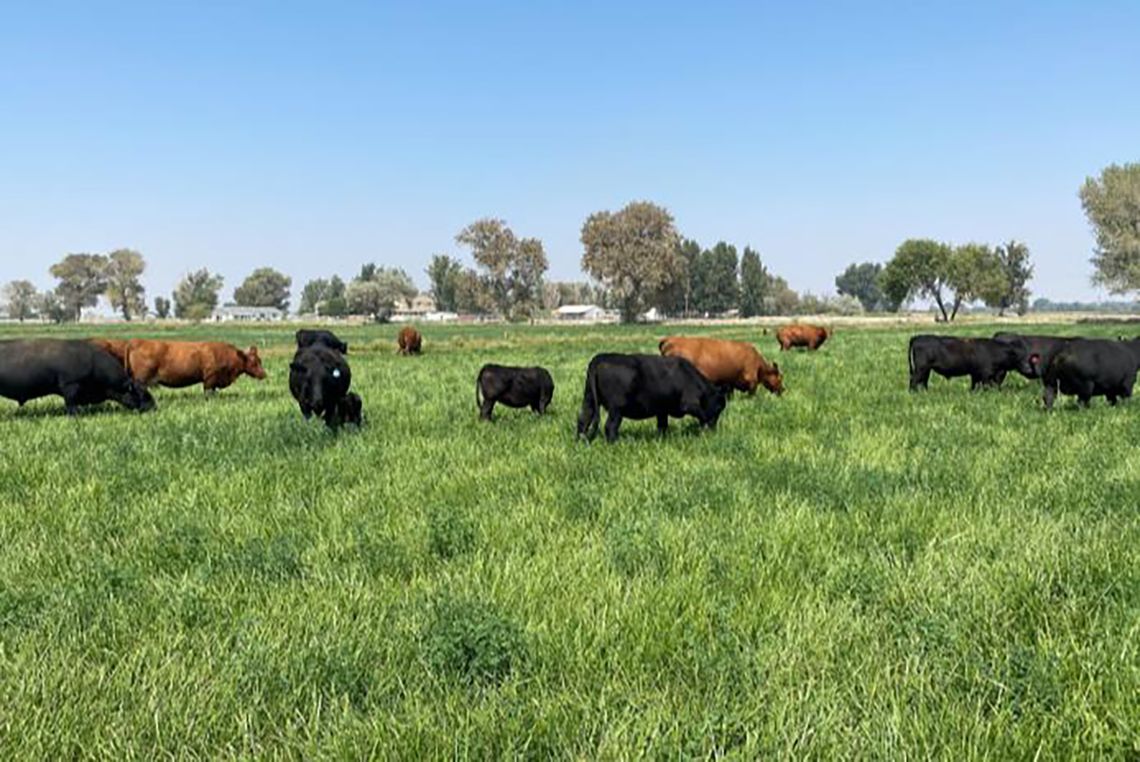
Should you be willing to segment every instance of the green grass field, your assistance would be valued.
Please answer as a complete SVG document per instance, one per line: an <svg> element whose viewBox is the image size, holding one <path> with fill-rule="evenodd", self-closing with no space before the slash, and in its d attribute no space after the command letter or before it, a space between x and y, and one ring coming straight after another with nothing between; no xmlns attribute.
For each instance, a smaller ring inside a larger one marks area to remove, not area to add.
<svg viewBox="0 0 1140 762"><path fill-rule="evenodd" d="M439 758L819 757L824 758L1132 758L1140 753L1140 404L1042 411L1039 390L1015 375L1002 390L969 394L967 380L932 379L929 393L907 394L906 330L843 329L818 354L778 353L773 339L747 327L687 330L753 341L785 370L786 395L733 398L715 433L681 421L661 440L652 421L626 422L617 445L574 442L585 364L599 350L652 352L668 328L425 327L425 355L396 357L392 325L344 330L367 426L337 435L303 422L286 386L291 334L282 328L201 326L173 333L142 326L140 335L219 338L263 347L269 380L246 379L209 400L199 390L157 391L158 411L140 416L109 405L68 420L57 397L17 408L0 400L0 758L286 756ZM498 408L493 425L477 421L473 377L487 361L547 366L557 386L550 415ZM3 335L54 334L47 329L7 329Z"/></svg>

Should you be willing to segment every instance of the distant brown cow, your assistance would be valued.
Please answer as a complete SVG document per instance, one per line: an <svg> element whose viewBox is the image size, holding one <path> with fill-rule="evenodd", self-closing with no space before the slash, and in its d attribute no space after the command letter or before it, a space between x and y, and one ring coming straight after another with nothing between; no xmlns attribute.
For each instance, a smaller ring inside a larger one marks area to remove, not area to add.
<svg viewBox="0 0 1140 762"><path fill-rule="evenodd" d="M711 382L718 385L728 385L735 389L752 394L760 384L778 396L784 389L778 364L769 364L751 344L721 339L681 337L674 336L663 339L659 344L661 355L682 357L688 360Z"/></svg>
<svg viewBox="0 0 1140 762"><path fill-rule="evenodd" d="M218 342L161 341L133 338L129 343L127 361L129 371L134 379L145 386L157 385L179 388L201 383L206 392L226 388L244 373L260 381L266 377L257 349L253 347L244 352L229 344Z"/></svg>
<svg viewBox="0 0 1140 762"><path fill-rule="evenodd" d="M407 326L400 330L398 337L398 352L402 355L417 355L421 353L422 338L421 334L414 328Z"/></svg>
<svg viewBox="0 0 1140 762"><path fill-rule="evenodd" d="M799 325L786 325L779 328L776 335L782 351L795 347L805 347L812 351L819 348L829 336L829 330L824 327L803 324Z"/></svg>
<svg viewBox="0 0 1140 762"><path fill-rule="evenodd" d="M114 356L124 368L127 368L127 357L129 340L114 339L89 338L88 342L96 346Z"/></svg>

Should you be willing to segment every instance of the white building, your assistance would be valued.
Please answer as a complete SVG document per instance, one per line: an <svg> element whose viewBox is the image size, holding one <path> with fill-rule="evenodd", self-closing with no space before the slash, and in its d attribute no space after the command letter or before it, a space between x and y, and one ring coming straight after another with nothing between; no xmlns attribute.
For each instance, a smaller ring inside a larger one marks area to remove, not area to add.
<svg viewBox="0 0 1140 762"><path fill-rule="evenodd" d="M391 317L392 322L400 322L426 318L430 314L436 312L436 302L429 294L421 293L408 300L396 300Z"/></svg>
<svg viewBox="0 0 1140 762"><path fill-rule="evenodd" d="M555 318L559 320L589 322L602 320L606 318L606 314L604 310L596 305L563 305L554 311Z"/></svg>
<svg viewBox="0 0 1140 762"><path fill-rule="evenodd" d="M225 305L214 310L211 316L211 320L219 322L273 322L285 320L286 312L274 307L250 307L234 305Z"/></svg>

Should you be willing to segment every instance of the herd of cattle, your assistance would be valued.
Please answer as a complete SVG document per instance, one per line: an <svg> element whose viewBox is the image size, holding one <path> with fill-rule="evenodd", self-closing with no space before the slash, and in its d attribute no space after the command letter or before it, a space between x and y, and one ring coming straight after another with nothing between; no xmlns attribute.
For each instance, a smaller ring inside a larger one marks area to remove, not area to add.
<svg viewBox="0 0 1140 762"><path fill-rule="evenodd" d="M1043 386L1043 403L1050 411L1058 394L1075 395L1080 404L1087 407L1094 396L1104 396L1111 405L1131 397L1140 363L1140 339L1100 339L1022 334L999 332L989 339L926 335L912 336L909 346L910 389L926 388L932 371L946 378L969 376L972 390L984 386L1000 386L1008 372L1016 372L1028 379L1040 379Z"/></svg>
<svg viewBox="0 0 1140 762"><path fill-rule="evenodd" d="M244 351L222 342L163 341L148 339L33 339L0 341L0 394L19 403L49 395L62 396L67 414L75 414L79 406L113 400L133 410L146 411L156 407L150 386L185 387L201 383L207 393L228 387L244 374L259 380L267 377L255 346ZM601 409L607 410L606 439L613 442L624 419L656 419L659 431L666 431L669 418L695 417L702 426L714 428L732 390L753 394L760 385L778 396L785 389L778 364L768 362L751 343L709 338L673 336L660 340L657 355L604 353L594 356L588 365L577 434L591 441L597 434ZM1110 404L1131 396L1140 362L1140 338L1114 340L999 333L990 339L927 335L912 336L908 349L911 391L926 387L932 372L947 378L969 376L972 388L1000 385L1010 371L1043 382L1045 408L1051 408L1058 393L1073 395L1086 407L1093 396L1105 396ZM320 416L330 428L361 423L363 402L351 389L351 370L347 361L348 345L329 331L303 329L296 333L296 351L290 364L289 388L304 417ZM547 369L486 364L476 375L476 401L481 419L490 420L496 404L544 412L554 396L554 381ZM828 339L828 329L807 324L781 327L776 335L781 351L800 346L814 351ZM420 354L423 337L412 327L401 329L397 342L400 354Z"/></svg>

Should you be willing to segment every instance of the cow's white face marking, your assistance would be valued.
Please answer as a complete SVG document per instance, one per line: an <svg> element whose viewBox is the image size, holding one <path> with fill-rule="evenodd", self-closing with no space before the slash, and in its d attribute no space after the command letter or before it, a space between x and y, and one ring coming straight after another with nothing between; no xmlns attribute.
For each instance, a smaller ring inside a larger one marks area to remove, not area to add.
<svg viewBox="0 0 1140 762"><path fill-rule="evenodd" d="M335 368L332 372L332 376L335 378L340 378L341 374L340 370Z"/></svg>

